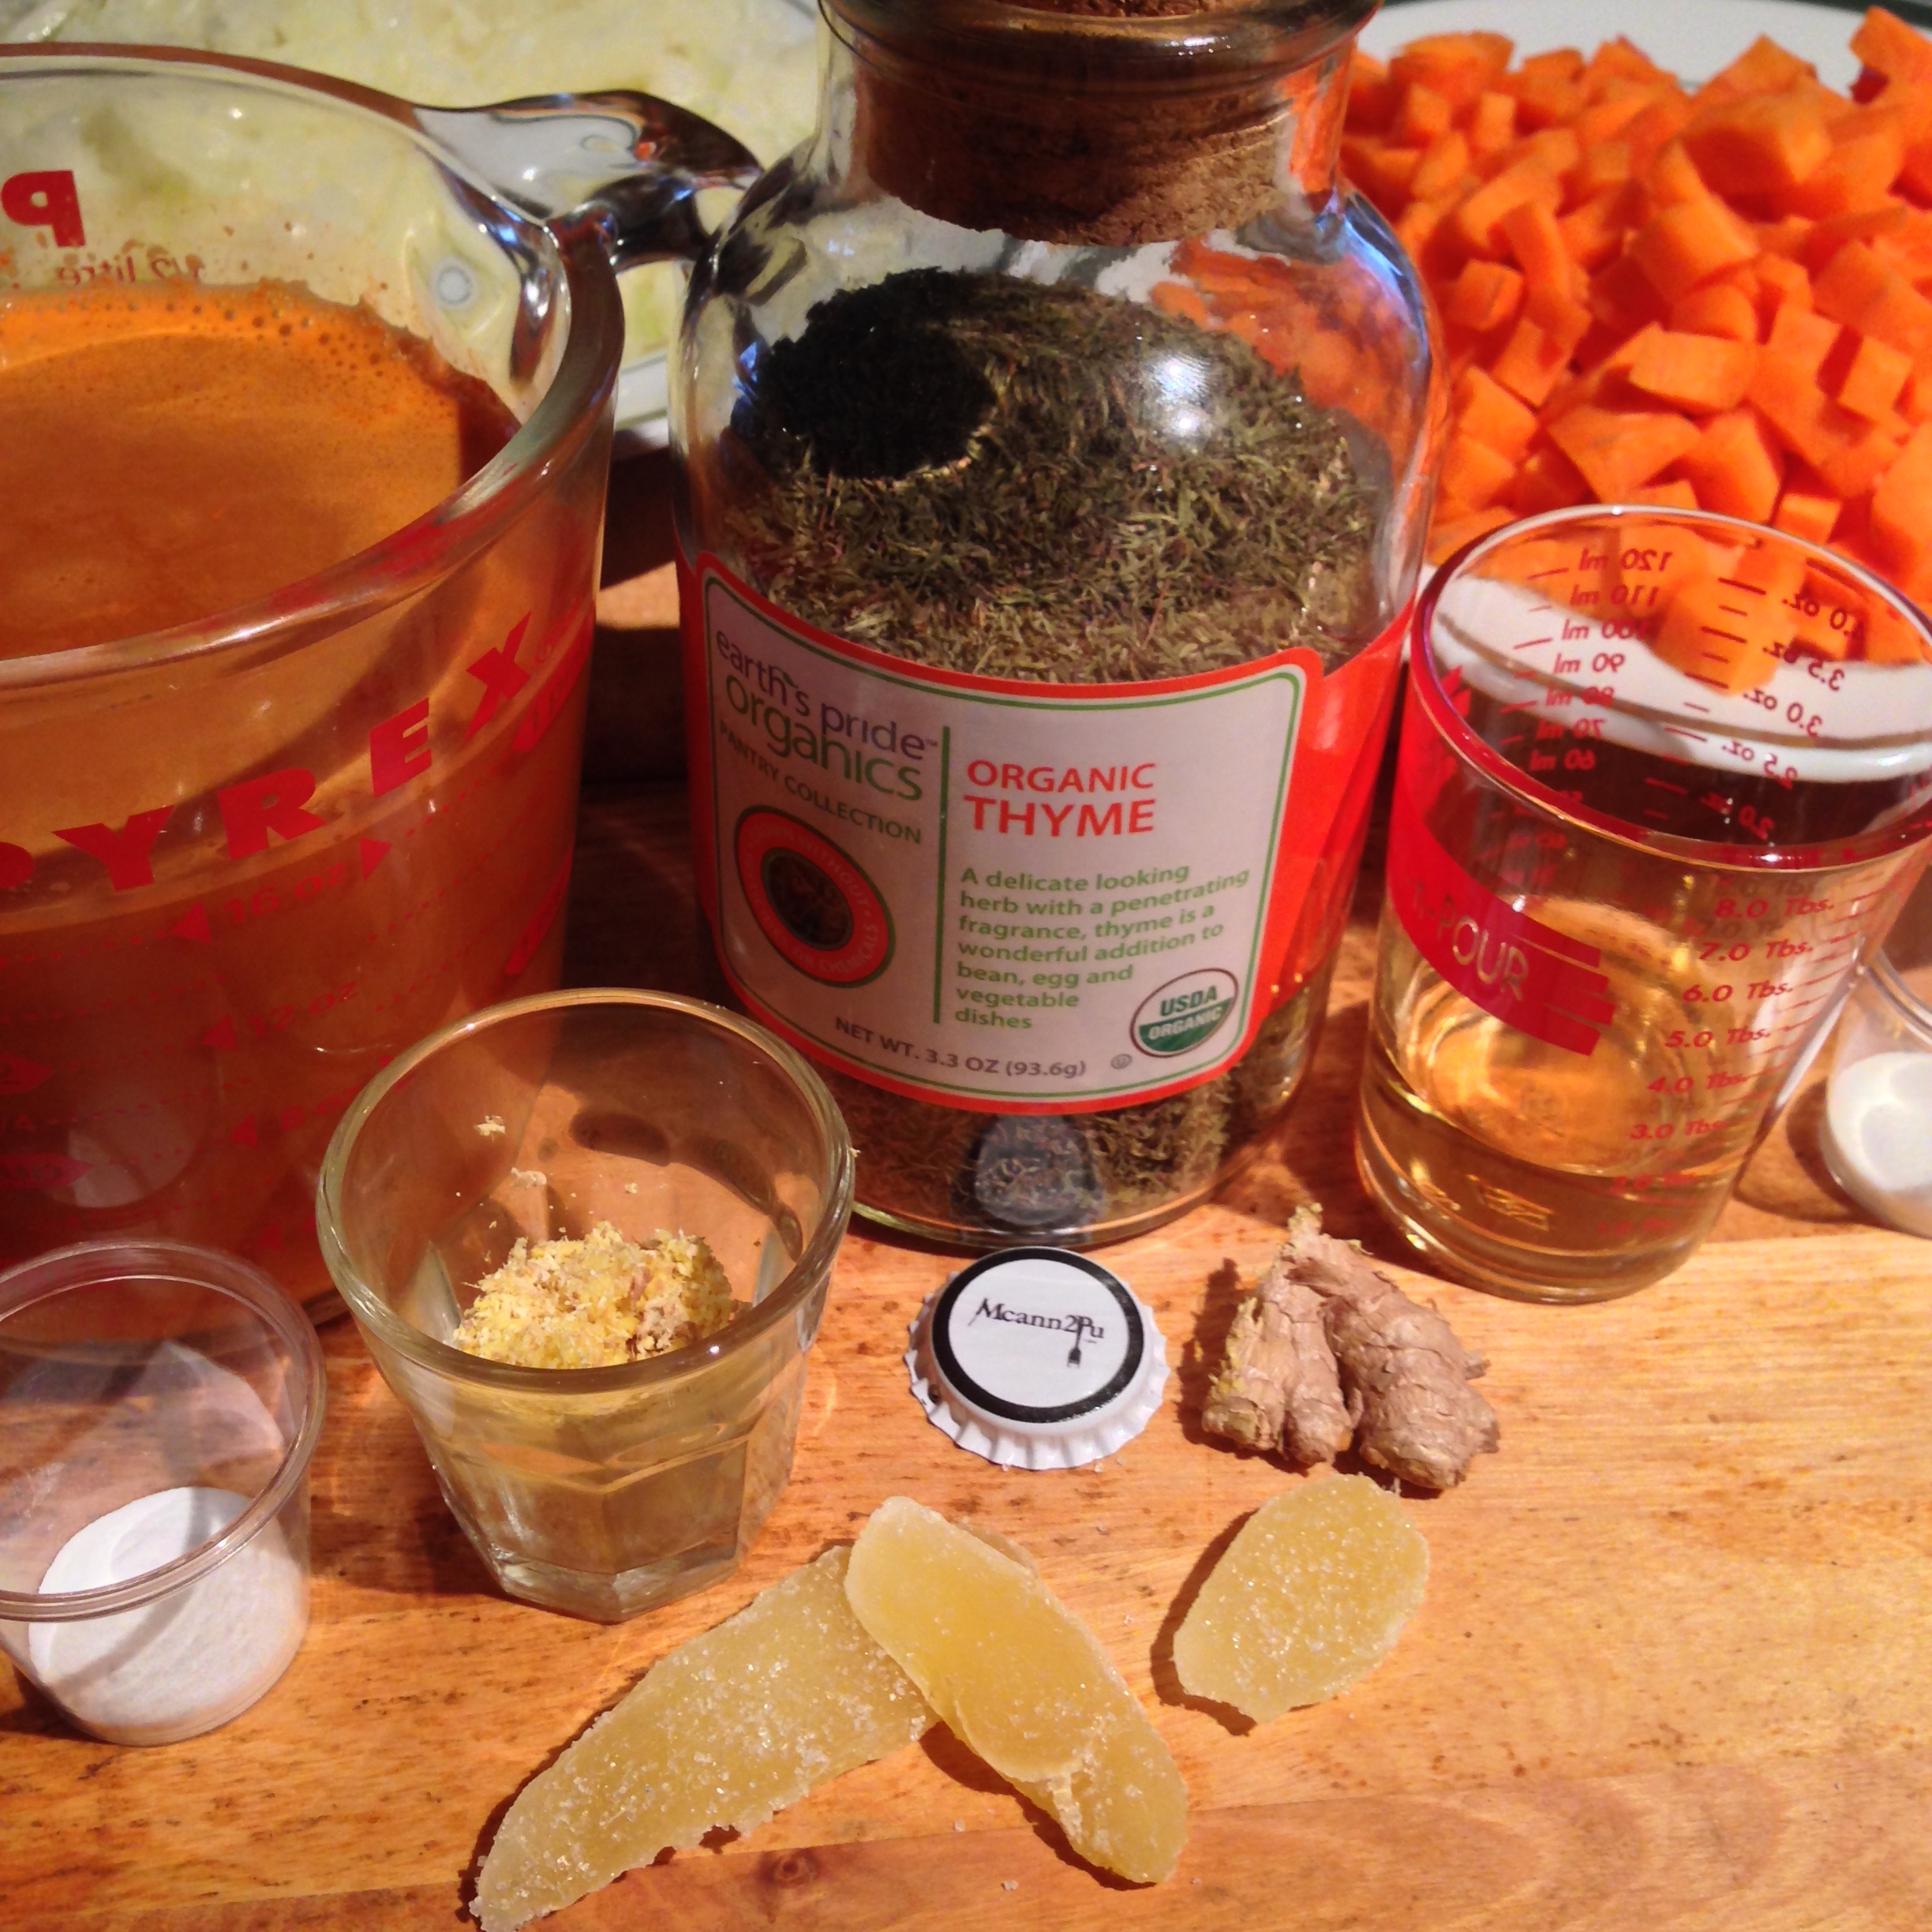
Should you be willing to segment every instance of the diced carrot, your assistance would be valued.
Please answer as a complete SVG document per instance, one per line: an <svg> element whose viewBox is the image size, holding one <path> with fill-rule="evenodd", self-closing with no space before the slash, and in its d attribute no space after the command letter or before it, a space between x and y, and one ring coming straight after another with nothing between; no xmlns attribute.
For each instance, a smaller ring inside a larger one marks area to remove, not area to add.
<svg viewBox="0 0 1932 1932"><path fill-rule="evenodd" d="M1554 342L1537 324L1526 318L1519 320L1491 368L1496 380L1533 407L1541 407L1568 364L1569 351Z"/></svg>
<svg viewBox="0 0 1932 1932"><path fill-rule="evenodd" d="M1447 99L1457 111L1470 107L1507 68L1514 50L1511 42L1503 36L1487 32L1450 32L1423 36L1407 43L1389 62L1389 73L1398 86L1421 84Z"/></svg>
<svg viewBox="0 0 1932 1932"><path fill-rule="evenodd" d="M1574 268L1550 206L1542 200L1529 200L1518 204L1504 214L1499 224L1507 245L1533 290L1539 283L1569 295L1572 291Z"/></svg>
<svg viewBox="0 0 1932 1932"><path fill-rule="evenodd" d="M1878 427L1863 422L1823 394L1803 364L1768 345L1761 353L1748 396L1781 443L1816 469L1837 494L1846 499L1863 496L1889 465L1896 446Z"/></svg>
<svg viewBox="0 0 1932 1932"><path fill-rule="evenodd" d="M1762 249L1768 257L1788 259L1796 264L1802 262L1814 223L1807 217L1791 214L1773 222L1755 223L1751 226Z"/></svg>
<svg viewBox="0 0 1932 1932"><path fill-rule="evenodd" d="M1631 491L1649 482L1696 443L1699 432L1685 417L1674 412L1609 410L1587 405L1574 409L1548 425L1550 439L1577 466L1601 501L1613 503L1626 500Z"/></svg>
<svg viewBox="0 0 1932 1932"><path fill-rule="evenodd" d="M1446 320L1481 334L1513 320L1521 305L1525 279L1518 270L1507 264L1472 257L1465 263L1443 306Z"/></svg>
<svg viewBox="0 0 1932 1932"><path fill-rule="evenodd" d="M1358 186L1383 214L1394 219L1401 214L1410 197L1410 183L1422 159L1421 150L1389 146L1362 137L1345 136L1342 144L1342 169L1347 178Z"/></svg>
<svg viewBox="0 0 1932 1932"><path fill-rule="evenodd" d="M1816 96L1796 91L1777 93L1753 93L1726 99L1700 110L1680 138L1705 182L1716 192L1728 196L1773 193L1792 189L1806 180L1833 152L1833 141Z"/></svg>
<svg viewBox="0 0 1932 1932"><path fill-rule="evenodd" d="M1807 311L1814 306L1810 278L1802 264L1780 253L1769 253L1761 255L1753 265L1759 285L1770 294L1772 313L1787 303Z"/></svg>
<svg viewBox="0 0 1932 1932"><path fill-rule="evenodd" d="M1439 136L1449 131L1454 122L1454 107L1446 96L1425 85L1412 82L1401 88L1393 129L1394 137L1398 144L1425 148Z"/></svg>
<svg viewBox="0 0 1932 1932"><path fill-rule="evenodd" d="M1896 126L1839 141L1823 162L1803 180L1783 193L1779 200L1785 212L1816 219L1835 218L1881 208L1904 163L1905 147L1902 130Z"/></svg>
<svg viewBox="0 0 1932 1932"><path fill-rule="evenodd" d="M1677 587L1650 642L1655 653L1688 676L1713 688L1734 694L1769 683L1780 661L1767 612L1751 590L1741 590L1713 575L1701 575Z"/></svg>
<svg viewBox="0 0 1932 1932"><path fill-rule="evenodd" d="M1395 234L1411 257L1426 267L1431 244L1438 232L1444 227L1455 212L1455 204L1446 198L1431 201L1411 200L1393 225Z"/></svg>
<svg viewBox="0 0 1932 1932"><path fill-rule="evenodd" d="M1893 81L1932 82L1932 44L1896 15L1877 7L1870 9L1851 38L1850 47L1864 66Z"/></svg>
<svg viewBox="0 0 1932 1932"><path fill-rule="evenodd" d="M1914 369L1911 358L1891 346L1870 336L1861 337L1837 396L1840 404L1853 414L1871 421L1881 421L1890 414Z"/></svg>
<svg viewBox="0 0 1932 1932"><path fill-rule="evenodd" d="M1784 466L1755 413L1748 408L1728 411L1712 417L1705 425L1697 443L1679 459L1676 467L1694 484L1704 507L1754 522L1765 521L1777 500Z"/></svg>
<svg viewBox="0 0 1932 1932"><path fill-rule="evenodd" d="M1514 73L1505 77L1503 84L1518 99L1519 124L1533 128L1567 122L1586 103L1587 95L1579 78L1584 68L1582 55L1574 50L1565 49L1526 58Z"/></svg>
<svg viewBox="0 0 1932 1932"><path fill-rule="evenodd" d="M1762 35L1745 51L1704 86L1695 98L1700 103L1723 102L1747 95L1780 95L1814 76L1813 68Z"/></svg>
<svg viewBox="0 0 1932 1932"><path fill-rule="evenodd" d="M1840 326L1827 318L1788 301L1777 310L1765 346L1803 370L1807 380L1814 380L1822 365L1840 339Z"/></svg>
<svg viewBox="0 0 1932 1932"><path fill-rule="evenodd" d="M1457 428L1517 463L1526 454L1538 427L1535 413L1484 370L1472 366L1457 379L1451 402Z"/></svg>
<svg viewBox="0 0 1932 1932"><path fill-rule="evenodd" d="M1915 361L1932 359L1932 304L1896 270L1887 265L1867 243L1853 240L1841 248L1814 283L1814 300L1822 312L1904 351Z"/></svg>
<svg viewBox="0 0 1932 1932"><path fill-rule="evenodd" d="M1828 541L1843 509L1840 500L1826 492L1787 489L1779 499L1772 522L1774 527L1808 541L1822 545Z"/></svg>
<svg viewBox="0 0 1932 1932"><path fill-rule="evenodd" d="M1432 522L1425 559L1431 567L1442 564L1466 545L1513 520L1512 511L1499 506Z"/></svg>
<svg viewBox="0 0 1932 1932"><path fill-rule="evenodd" d="M1578 164L1568 177L1567 185L1572 200L1586 200L1609 189L1620 187L1634 179L1634 166L1627 142L1605 140L1585 145Z"/></svg>
<svg viewBox="0 0 1932 1932"><path fill-rule="evenodd" d="M1345 125L1351 132L1380 133L1388 127L1396 109L1398 92L1389 78L1387 66L1356 44L1353 50L1350 67Z"/></svg>
<svg viewBox="0 0 1932 1932"><path fill-rule="evenodd" d="M1749 296L1734 284L1719 282L1705 285L1673 303L1668 319L1671 329L1754 345L1758 339L1758 320L1755 308Z"/></svg>
<svg viewBox="0 0 1932 1932"><path fill-rule="evenodd" d="M1633 254L1627 252L1608 262L1590 281L1589 306L1600 323L1619 333L1634 331L1653 320L1661 320L1668 308Z"/></svg>
<svg viewBox="0 0 1932 1932"><path fill-rule="evenodd" d="M1578 114L1573 125L1585 148L1608 143L1650 104L1656 90L1638 84L1624 83L1621 92L1596 99Z"/></svg>
<svg viewBox="0 0 1932 1932"><path fill-rule="evenodd" d="M1562 191L1559 174L1539 157L1530 154L1511 163L1466 198L1455 212L1455 226L1458 238L1471 253L1492 258L1501 256L1504 246L1500 224L1503 216L1519 204L1535 198L1554 206L1560 203Z"/></svg>
<svg viewBox="0 0 1932 1932"><path fill-rule="evenodd" d="M1932 657L1932 647L1920 631L1889 605L1874 600L1863 614L1866 620L1859 645L1865 661L1877 664L1922 662Z"/></svg>
<svg viewBox="0 0 1932 1932"><path fill-rule="evenodd" d="M1689 481L1679 478L1644 486L1628 492L1627 501L1671 508L1693 511L1701 507L1697 492Z"/></svg>
<svg viewBox="0 0 1932 1932"><path fill-rule="evenodd" d="M1810 275L1822 270L1845 242L1856 238L1874 242L1893 232L1903 230L1915 221L1915 212L1901 202L1892 201L1880 208L1822 219L1812 224L1800 260Z"/></svg>
<svg viewBox="0 0 1932 1932"><path fill-rule="evenodd" d="M1932 365L1921 365L1915 367L1898 406L1908 421L1915 425L1919 422L1932 419Z"/></svg>
<svg viewBox="0 0 1932 1932"><path fill-rule="evenodd" d="M1833 573L1812 566L1807 568L1800 594L1786 606L1793 629L1792 642L1829 661L1841 661L1850 657L1865 624L1862 620L1870 604ZM1805 531L1780 522L1773 525L1804 541L1824 541L1810 537ZM1798 507L1792 512L1795 521L1803 523L1808 513ZM1828 495L1815 500L1837 509ZM1780 502L1779 516L1785 515L1785 504Z"/></svg>
<svg viewBox="0 0 1932 1932"><path fill-rule="evenodd" d="M1679 133L1691 118L1692 110L1688 97L1677 87L1661 90L1650 104L1626 125L1622 134L1631 149L1634 165L1640 168L1666 143Z"/></svg>
<svg viewBox="0 0 1932 1932"><path fill-rule="evenodd" d="M1504 491L1514 477L1517 466L1515 460L1462 429L1451 434L1439 472L1438 485L1443 499L1466 511L1487 508Z"/></svg>
<svg viewBox="0 0 1932 1932"><path fill-rule="evenodd" d="M1663 209L1634 234L1628 251L1664 301L1673 301L1730 266L1753 260L1760 252L1755 238L1715 195Z"/></svg>
<svg viewBox="0 0 1932 1932"><path fill-rule="evenodd" d="M1409 181L1410 193L1422 199L1436 199L1455 186L1468 169L1471 156L1467 137L1458 129L1451 128L1439 136L1425 148Z"/></svg>
<svg viewBox="0 0 1932 1932"><path fill-rule="evenodd" d="M1672 79L1623 36L1601 44L1583 72L1586 84L1596 88L1609 79L1631 80L1651 86Z"/></svg>
<svg viewBox="0 0 1932 1932"><path fill-rule="evenodd" d="M1756 345L1726 341L1716 337L1661 330L1651 338L1630 369L1631 384L1651 398L1698 414L1731 409L1742 401L1754 372L1758 353Z"/></svg>
<svg viewBox="0 0 1932 1932"><path fill-rule="evenodd" d="M1916 588L1928 556L1932 556L1932 425L1920 425L1873 489L1868 526L1870 539L1908 590Z"/></svg>
<svg viewBox="0 0 1932 1932"><path fill-rule="evenodd" d="M1511 504L1520 515L1534 515L1546 510L1568 507L1587 503L1591 498L1589 485L1570 459L1555 447L1546 445L1533 451L1520 468L1511 494Z"/></svg>
<svg viewBox="0 0 1932 1932"><path fill-rule="evenodd" d="M1149 294L1153 305L1167 313L1180 316L1204 328L1211 325L1210 314L1201 296L1196 290L1181 283L1166 281L1155 285Z"/></svg>
<svg viewBox="0 0 1932 1932"><path fill-rule="evenodd" d="M1516 137L1516 103L1513 96L1500 92L1485 92L1478 97L1470 121L1468 133L1472 153L1479 158L1486 158L1502 153Z"/></svg>
<svg viewBox="0 0 1932 1932"><path fill-rule="evenodd" d="M1631 183L1626 182L1605 189L1558 219L1557 225L1563 246L1570 258L1585 271L1593 271L1618 253L1638 195Z"/></svg>
<svg viewBox="0 0 1932 1932"><path fill-rule="evenodd" d="M1672 140L1657 152L1641 177L1653 211L1703 198L1712 192L1682 140Z"/></svg>

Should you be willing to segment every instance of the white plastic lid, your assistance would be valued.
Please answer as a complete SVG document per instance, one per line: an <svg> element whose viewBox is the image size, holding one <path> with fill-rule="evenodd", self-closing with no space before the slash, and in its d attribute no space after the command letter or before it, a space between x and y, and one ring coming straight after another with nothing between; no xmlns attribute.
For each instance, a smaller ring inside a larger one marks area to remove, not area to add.
<svg viewBox="0 0 1932 1932"><path fill-rule="evenodd" d="M966 1449L1001 1466L1039 1469L1076 1467L1112 1453L1139 1435L1159 1407L1169 1372L1164 1340L1151 1313L1111 1271L1084 1256L1048 1245L1009 1249L970 1264L925 1304L912 1327L912 1345L905 1357L915 1391L934 1423Z"/></svg>

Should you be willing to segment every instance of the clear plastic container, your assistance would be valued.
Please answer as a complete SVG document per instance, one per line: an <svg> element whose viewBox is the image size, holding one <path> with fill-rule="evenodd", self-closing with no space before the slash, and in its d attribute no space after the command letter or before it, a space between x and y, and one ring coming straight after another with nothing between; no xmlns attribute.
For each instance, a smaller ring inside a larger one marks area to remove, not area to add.
<svg viewBox="0 0 1932 1932"><path fill-rule="evenodd" d="M325 1381L320 1350L308 1320L266 1275L234 1257L173 1242L77 1244L0 1274L0 1646L50 1700L79 1727L112 1743L158 1744L200 1734L236 1717L269 1690L296 1656L307 1626L309 1463L324 1416Z"/></svg>
<svg viewBox="0 0 1932 1932"><path fill-rule="evenodd" d="M754 1024L700 1002L653 993L591 989L511 1002L443 1031L401 1058L358 1098L331 1142L317 1201L322 1252L380 1370L410 1414L451 1510L505 1591L524 1600L600 1620L616 1621L721 1579L750 1548L788 1478L810 1350L851 1205L852 1150L836 1107L807 1063ZM601 1222L642 1243L661 1230L705 1239L746 1309L710 1339L620 1366L559 1369L509 1365L459 1350L450 1339L480 1280L503 1264L517 1240L581 1239Z"/></svg>
<svg viewBox="0 0 1932 1932"><path fill-rule="evenodd" d="M1841 1017L1835 1041L1820 1141L1833 1176L1852 1197L1879 1219L1906 1232L1932 1238L1932 874L1926 874L1908 902L1881 951L1862 975Z"/></svg>
<svg viewBox="0 0 1932 1932"><path fill-rule="evenodd" d="M1163 17L976 0L826 0L827 77L814 139L754 188L692 290L673 390L698 881L737 997L824 1065L860 1148L859 1205L889 1224L973 1245L1114 1239L1171 1216L1204 1196L1282 1114L1307 1065L1350 897L1423 537L1436 365L1417 281L1387 230L1336 174L1349 51L1367 0Z"/></svg>

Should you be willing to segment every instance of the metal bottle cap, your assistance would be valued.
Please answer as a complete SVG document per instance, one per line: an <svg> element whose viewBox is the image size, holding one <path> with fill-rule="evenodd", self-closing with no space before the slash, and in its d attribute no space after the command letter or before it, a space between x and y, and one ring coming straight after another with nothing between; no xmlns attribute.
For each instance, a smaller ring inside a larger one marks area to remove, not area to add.
<svg viewBox="0 0 1932 1932"><path fill-rule="evenodd" d="M966 1449L999 1465L1037 1469L1076 1467L1114 1452L1140 1433L1158 1409L1168 1374L1166 1345L1152 1314L1110 1271L1082 1255L1047 1245L1008 1249L970 1264L926 1303L912 1327L912 1345L905 1357L914 1390L933 1421Z"/></svg>

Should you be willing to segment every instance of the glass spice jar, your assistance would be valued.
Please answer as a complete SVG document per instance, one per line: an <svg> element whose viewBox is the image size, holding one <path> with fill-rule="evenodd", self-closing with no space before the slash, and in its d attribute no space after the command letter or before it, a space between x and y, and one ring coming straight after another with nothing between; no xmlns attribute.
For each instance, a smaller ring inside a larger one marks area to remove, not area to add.
<svg viewBox="0 0 1932 1932"><path fill-rule="evenodd" d="M1142 1230L1201 1200L1282 1116L1309 1062L1352 889L1425 534L1439 367L1416 275L1379 217L1337 175L1351 45L1374 0L1290 0L1205 14L1150 0L824 0L825 86L815 136L751 190L691 286L673 389L690 754L699 888L729 983L751 1010L818 1060L852 1123L862 1208L878 1220L960 1244L1095 1243Z"/></svg>

